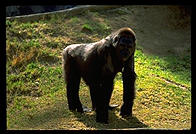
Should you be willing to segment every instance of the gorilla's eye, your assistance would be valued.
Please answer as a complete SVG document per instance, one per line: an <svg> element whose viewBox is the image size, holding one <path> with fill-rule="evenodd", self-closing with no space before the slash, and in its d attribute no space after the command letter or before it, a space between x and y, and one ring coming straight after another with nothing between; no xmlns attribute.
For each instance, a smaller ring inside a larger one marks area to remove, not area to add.
<svg viewBox="0 0 196 134"><path fill-rule="evenodd" d="M126 48L133 48L133 44L120 44L121 47Z"/></svg>
<svg viewBox="0 0 196 134"><path fill-rule="evenodd" d="M134 44L132 40L129 38L121 38L119 41L120 46L128 48L132 48Z"/></svg>
<svg viewBox="0 0 196 134"><path fill-rule="evenodd" d="M120 39L119 43L122 44L132 44L134 42L129 38L120 38Z"/></svg>

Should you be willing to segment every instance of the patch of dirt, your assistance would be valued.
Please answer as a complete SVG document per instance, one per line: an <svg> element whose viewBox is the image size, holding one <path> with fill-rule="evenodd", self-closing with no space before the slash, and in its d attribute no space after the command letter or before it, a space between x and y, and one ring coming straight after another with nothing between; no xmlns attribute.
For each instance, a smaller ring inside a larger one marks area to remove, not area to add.
<svg viewBox="0 0 196 134"><path fill-rule="evenodd" d="M154 74L153 76L164 81L165 82L169 84L171 84L184 90L186 90L191 91L189 90L191 89L186 86L171 80L165 78L158 75L156 75Z"/></svg>
<svg viewBox="0 0 196 134"><path fill-rule="evenodd" d="M191 46L191 7L175 6L163 6L155 5L151 6L149 5L142 6L144 5L138 5L136 6L127 6L111 10L110 12L118 10L119 14L118 19L117 17L113 18L111 15L111 19L112 27L115 27L117 29L124 26L128 26L132 28L136 33L137 43L144 48L144 52L149 53L160 55L174 54L179 55L190 54ZM124 21L124 25L123 23L122 19Z"/></svg>

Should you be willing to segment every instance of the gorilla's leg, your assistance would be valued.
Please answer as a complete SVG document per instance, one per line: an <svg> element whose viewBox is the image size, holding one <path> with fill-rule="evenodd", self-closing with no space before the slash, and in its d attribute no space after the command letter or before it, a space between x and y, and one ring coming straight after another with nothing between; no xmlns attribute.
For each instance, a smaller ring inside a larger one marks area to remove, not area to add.
<svg viewBox="0 0 196 134"><path fill-rule="evenodd" d="M124 72L123 77L123 87L124 85L123 92L123 104L120 111L120 115L124 117L128 116L132 116L132 109L134 101L135 95L135 84L136 76L135 72L131 72L129 75L129 73L125 74Z"/></svg>
<svg viewBox="0 0 196 134"><path fill-rule="evenodd" d="M96 121L102 123L108 123L108 109L107 92L106 87L103 83L99 83L95 84L94 83L90 85L91 96L93 108L95 108L96 114Z"/></svg>
<svg viewBox="0 0 196 134"><path fill-rule="evenodd" d="M118 105L112 104L114 105L110 105L110 100L112 95L113 89L113 79L110 79L106 81L106 86L107 94L107 98L108 110L112 110L116 108Z"/></svg>
<svg viewBox="0 0 196 134"><path fill-rule="evenodd" d="M113 104L115 105L109 105L110 100L112 95L113 87L113 80L109 80L111 81L106 81L106 85L105 83L106 87L105 85L105 90L107 90L106 102L108 106L108 110L112 110L118 106L118 105ZM96 110L96 105L95 107L96 101L95 97L96 93L96 90L95 92L96 87L92 84L88 87L90 87L90 93L92 104L92 110Z"/></svg>
<svg viewBox="0 0 196 134"><path fill-rule="evenodd" d="M81 77L77 72L75 68L74 70L73 66L69 73L66 74L67 82L67 96L69 108L71 110L77 110L79 112L83 112L82 104L81 103L79 97L79 86Z"/></svg>
<svg viewBox="0 0 196 134"><path fill-rule="evenodd" d="M96 104L95 100L96 102L95 97L96 93L95 92L96 87L92 84L90 86L89 84L90 92L91 99L92 105L92 110L95 110L96 108Z"/></svg>

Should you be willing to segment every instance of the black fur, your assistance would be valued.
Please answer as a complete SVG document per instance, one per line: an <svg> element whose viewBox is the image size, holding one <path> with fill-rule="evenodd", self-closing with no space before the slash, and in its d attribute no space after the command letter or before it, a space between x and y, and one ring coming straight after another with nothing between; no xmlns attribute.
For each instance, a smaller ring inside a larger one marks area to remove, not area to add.
<svg viewBox="0 0 196 134"><path fill-rule="evenodd" d="M63 68L64 76L67 87L67 93L68 105L70 110L75 110L79 112L84 112L83 107L79 99L79 88L80 80L82 77L88 86L89 86L92 103L92 107L96 110L96 121L103 123L108 123L108 110L109 104L113 89L113 81L115 76L118 72L122 72L123 82L123 104L120 111L120 115L125 116L132 115L132 108L134 99L135 89L135 83L136 75L134 71L134 64L135 40L135 33L129 28L122 28L108 36L100 41L94 43L84 44L77 44L71 45L67 47L63 50Z"/></svg>

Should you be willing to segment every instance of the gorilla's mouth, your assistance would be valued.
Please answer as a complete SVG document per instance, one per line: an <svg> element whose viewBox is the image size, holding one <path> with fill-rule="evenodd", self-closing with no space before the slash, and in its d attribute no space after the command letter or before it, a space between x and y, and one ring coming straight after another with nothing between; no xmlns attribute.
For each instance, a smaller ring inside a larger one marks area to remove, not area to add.
<svg viewBox="0 0 196 134"><path fill-rule="evenodd" d="M126 58L130 56L130 52L126 49L124 49L120 51L120 54L122 58Z"/></svg>

